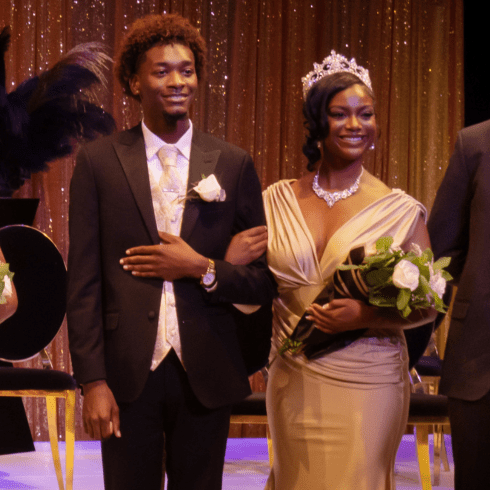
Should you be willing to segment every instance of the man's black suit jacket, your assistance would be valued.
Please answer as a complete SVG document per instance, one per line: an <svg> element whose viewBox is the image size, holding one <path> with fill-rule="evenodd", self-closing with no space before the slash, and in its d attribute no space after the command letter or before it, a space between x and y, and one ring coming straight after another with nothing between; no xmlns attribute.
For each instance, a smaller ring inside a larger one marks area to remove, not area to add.
<svg viewBox="0 0 490 490"><path fill-rule="evenodd" d="M81 384L100 379L106 379L118 402L131 402L141 393L149 372L156 338L162 289L162 280L137 278L122 269L119 262L129 247L158 244L159 240L152 203L144 141L140 124L130 130L92 142L79 152L70 188L70 243L68 267L68 326L70 347L75 377ZM173 281L184 365L195 394L205 406L212 408L236 402L250 393L246 370L240 352L232 310L232 303L254 304L270 302L274 294L274 282L263 256L249 266L234 266L222 260L232 236L239 231L265 223L260 185L250 156L241 149L194 129L189 166L189 197L186 201L180 236L197 252L216 261L218 288L212 293L206 293L195 278ZM191 188L203 177L214 173L226 194L225 202L203 202Z"/></svg>
<svg viewBox="0 0 490 490"><path fill-rule="evenodd" d="M490 120L464 129L459 133L455 149L443 181L438 191L428 224L431 243L436 257L449 256L453 259L448 269L454 277L457 289L446 347L440 392L455 398L466 400L478 400L490 390L490 182Z"/></svg>

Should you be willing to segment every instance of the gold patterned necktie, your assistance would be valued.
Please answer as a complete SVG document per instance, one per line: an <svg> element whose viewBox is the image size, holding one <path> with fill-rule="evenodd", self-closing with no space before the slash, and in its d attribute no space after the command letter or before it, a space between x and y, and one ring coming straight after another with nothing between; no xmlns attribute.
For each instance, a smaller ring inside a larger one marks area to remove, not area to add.
<svg viewBox="0 0 490 490"><path fill-rule="evenodd" d="M180 235L180 226L183 207L179 197L186 192L186 186L177 167L178 150L175 146L165 145L158 150L157 154L162 166L162 173L158 182L150 175L151 192L158 231L165 231L174 235ZM181 360L182 357L180 339L178 332L178 325L175 307L175 300L172 283L165 282L163 286L158 331L152 361L152 370L156 368L168 353L172 346Z"/></svg>
<svg viewBox="0 0 490 490"><path fill-rule="evenodd" d="M177 165L177 157L178 151L175 146L165 145L158 150L157 154L162 166L162 173L159 184L162 191L180 193L182 186L182 180Z"/></svg>

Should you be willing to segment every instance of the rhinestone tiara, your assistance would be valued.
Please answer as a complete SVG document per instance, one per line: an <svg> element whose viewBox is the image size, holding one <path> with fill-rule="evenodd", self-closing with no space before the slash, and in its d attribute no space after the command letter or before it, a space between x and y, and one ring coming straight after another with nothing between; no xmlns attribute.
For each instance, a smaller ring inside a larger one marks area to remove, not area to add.
<svg viewBox="0 0 490 490"><path fill-rule="evenodd" d="M321 64L314 63L314 69L301 79L303 86L303 97L305 101L308 92L312 86L325 76L341 72L348 72L355 75L367 86L372 90L372 86L368 70L358 65L353 57L349 62L343 55L339 54L332 50L330 55L325 58Z"/></svg>

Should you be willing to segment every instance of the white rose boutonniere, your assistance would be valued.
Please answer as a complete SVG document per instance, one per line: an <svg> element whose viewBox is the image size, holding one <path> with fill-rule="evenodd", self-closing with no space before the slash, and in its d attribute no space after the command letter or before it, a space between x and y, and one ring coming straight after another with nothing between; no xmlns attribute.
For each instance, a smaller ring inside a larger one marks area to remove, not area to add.
<svg viewBox="0 0 490 490"><path fill-rule="evenodd" d="M193 188L199 195L201 199L207 202L211 202L216 201L221 202L226 199L226 194L225 190L221 188L214 174L210 174L206 179L203 175L203 180L200 181L197 186L193 187Z"/></svg>
<svg viewBox="0 0 490 490"><path fill-rule="evenodd" d="M393 276L393 282L395 286L401 289L406 288L413 292L418 287L420 274L419 270L417 266L411 262L407 260L402 260L394 267Z"/></svg>

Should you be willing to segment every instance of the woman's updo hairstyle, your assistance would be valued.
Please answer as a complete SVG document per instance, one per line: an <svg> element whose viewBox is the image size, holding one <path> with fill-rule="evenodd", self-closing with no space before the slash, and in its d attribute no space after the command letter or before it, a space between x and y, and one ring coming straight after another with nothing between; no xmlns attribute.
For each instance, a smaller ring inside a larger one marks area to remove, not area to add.
<svg viewBox="0 0 490 490"><path fill-rule="evenodd" d="M306 142L303 146L303 152L308 160L307 169L311 172L315 170L315 164L321 159L321 152L318 143L322 141L328 136L329 130L327 114L328 107L333 97L340 92L356 84L362 85L368 96L372 98L374 104L374 95L371 89L364 84L357 76L348 72L339 72L324 77L315 84L309 91L303 106L303 112L305 119L305 126L307 130Z"/></svg>

